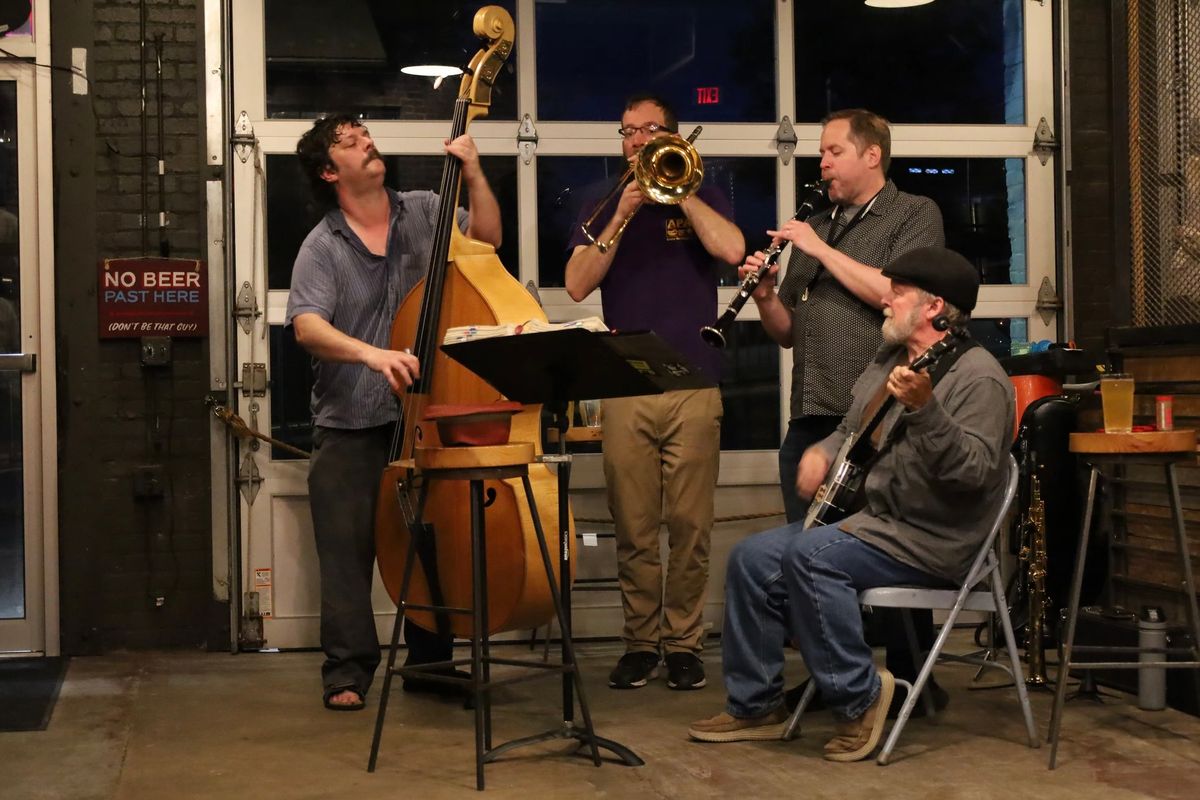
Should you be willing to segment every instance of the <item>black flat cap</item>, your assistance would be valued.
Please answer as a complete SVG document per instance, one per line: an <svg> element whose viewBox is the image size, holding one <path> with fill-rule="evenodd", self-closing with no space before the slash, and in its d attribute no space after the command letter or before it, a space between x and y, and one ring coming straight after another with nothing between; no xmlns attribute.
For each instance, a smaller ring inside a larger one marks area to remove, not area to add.
<svg viewBox="0 0 1200 800"><path fill-rule="evenodd" d="M964 257L956 252L943 247L931 246L908 251L883 268L882 273L885 277L898 279L912 284L943 299L965 313L970 313L976 304L980 279L977 269Z"/></svg>

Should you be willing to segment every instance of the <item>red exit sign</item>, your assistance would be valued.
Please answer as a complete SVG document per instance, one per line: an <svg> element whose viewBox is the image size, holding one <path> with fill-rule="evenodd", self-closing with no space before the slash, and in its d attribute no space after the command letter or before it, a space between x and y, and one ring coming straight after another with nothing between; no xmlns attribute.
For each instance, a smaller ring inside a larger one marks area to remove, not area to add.
<svg viewBox="0 0 1200 800"><path fill-rule="evenodd" d="M720 102L719 95L719 87L698 87L696 90L696 101L698 105L717 104Z"/></svg>

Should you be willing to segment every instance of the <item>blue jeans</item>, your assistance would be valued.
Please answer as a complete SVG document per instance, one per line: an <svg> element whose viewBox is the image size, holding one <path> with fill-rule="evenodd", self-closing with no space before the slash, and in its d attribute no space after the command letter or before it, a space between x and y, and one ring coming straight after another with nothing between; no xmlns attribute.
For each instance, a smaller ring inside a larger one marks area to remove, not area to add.
<svg viewBox="0 0 1200 800"><path fill-rule="evenodd" d="M796 492L796 480L799 462L805 450L830 435L840 423L841 417L809 415L790 420L787 432L779 449L778 458L781 489L787 523L802 522L808 508L808 501L801 499Z"/></svg>
<svg viewBox="0 0 1200 800"><path fill-rule="evenodd" d="M734 547L727 566L722 654L728 713L736 717L755 717L768 713L783 703L784 642L789 638L797 642L806 665L830 709L843 719L858 719L876 699L881 686L864 636L857 594L864 589L888 585L946 586L946 581L899 562L874 547L830 525L804 531L798 522L745 538Z"/></svg>

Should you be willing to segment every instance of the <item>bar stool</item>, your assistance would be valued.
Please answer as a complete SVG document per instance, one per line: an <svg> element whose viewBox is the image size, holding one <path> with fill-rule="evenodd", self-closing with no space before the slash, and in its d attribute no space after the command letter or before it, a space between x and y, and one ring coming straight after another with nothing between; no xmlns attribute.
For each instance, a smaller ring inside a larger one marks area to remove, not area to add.
<svg viewBox="0 0 1200 800"><path fill-rule="evenodd" d="M1163 657L1161 661L1086 662L1089 669L1137 669L1143 667L1200 668L1200 618L1175 467L1177 463L1195 459L1196 433L1193 429L1173 431L1122 433L1071 433L1069 446L1071 451L1085 457L1091 469L1085 514L1073 574L1062 659L1059 670L1049 736L1051 747L1048 767L1054 770L1065 697L1066 682L1075 652L1118 654L1152 653ZM1135 646L1074 646L1074 636L1078 617L1085 556L1095 509L1097 484L1104 465L1117 466L1131 464L1163 466L1180 562L1181 580L1192 639L1191 647L1142 648ZM1167 657L1174 654L1186 654L1192 658L1188 661L1167 661ZM1196 672L1197 686L1200 690L1200 672Z"/></svg>
<svg viewBox="0 0 1200 800"><path fill-rule="evenodd" d="M533 443L517 442L503 445L414 449L414 463L424 478L415 522L411 527L407 561L401 587L368 767L370 773L375 768L393 676L412 676L468 686L474 698L474 717L477 790L484 789L483 767L503 745L493 748L491 725L491 691L495 686L551 675L570 673L579 696L580 706L595 765L601 765L594 732L570 636L564 634L564 660L559 663L499 658L490 655L488 615L484 481L521 478L561 631L571 629L565 617L553 568L528 476L528 465L536 459ZM441 605L419 605L406 602L418 547L418 537L427 535L421 518L429 483L435 480L469 480L471 532L472 608L463 608ZM471 658L408 666L395 666L402 620L408 609L444 614L464 614L472 617ZM528 668L532 672L492 682L490 669L493 664ZM470 679L438 674L437 670L470 663Z"/></svg>

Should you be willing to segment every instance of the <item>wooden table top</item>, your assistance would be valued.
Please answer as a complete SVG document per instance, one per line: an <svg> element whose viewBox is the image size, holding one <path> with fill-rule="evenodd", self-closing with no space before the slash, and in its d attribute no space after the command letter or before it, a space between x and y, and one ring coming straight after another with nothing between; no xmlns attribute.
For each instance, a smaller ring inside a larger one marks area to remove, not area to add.
<svg viewBox="0 0 1200 800"><path fill-rule="evenodd" d="M602 427L575 426L568 429L566 433L566 442L599 442L603 440L603 431ZM559 431L555 428L550 428L547 432L547 440L552 443L558 443Z"/></svg>
<svg viewBox="0 0 1200 800"><path fill-rule="evenodd" d="M1129 454L1190 453L1196 450L1196 431L1191 429L1169 431L1143 431L1128 433L1107 433L1099 432L1071 433L1069 439L1069 450L1074 453Z"/></svg>

